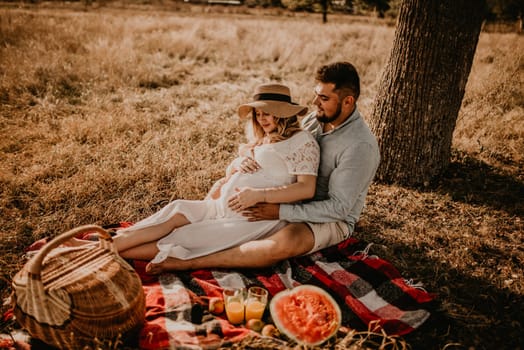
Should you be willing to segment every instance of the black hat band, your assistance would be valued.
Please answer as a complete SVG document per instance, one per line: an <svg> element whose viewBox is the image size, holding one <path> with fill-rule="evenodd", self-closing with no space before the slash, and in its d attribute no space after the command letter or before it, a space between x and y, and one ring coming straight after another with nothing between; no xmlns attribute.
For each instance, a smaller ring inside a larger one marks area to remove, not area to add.
<svg viewBox="0 0 524 350"><path fill-rule="evenodd" d="M280 94L274 93L262 93L254 95L254 100L258 101L265 100L269 100L286 102L291 103L291 97L287 95Z"/></svg>

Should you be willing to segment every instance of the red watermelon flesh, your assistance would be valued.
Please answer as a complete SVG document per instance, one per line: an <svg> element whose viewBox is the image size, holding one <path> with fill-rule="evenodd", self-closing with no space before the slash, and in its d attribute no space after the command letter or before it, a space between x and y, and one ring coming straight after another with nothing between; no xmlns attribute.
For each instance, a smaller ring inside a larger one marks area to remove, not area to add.
<svg viewBox="0 0 524 350"><path fill-rule="evenodd" d="M303 285L289 290L282 291L274 296L270 303L270 310L272 318L280 332L299 343L311 346L320 345L336 333L341 323L341 312L339 306L331 296L321 288L311 285Z"/></svg>

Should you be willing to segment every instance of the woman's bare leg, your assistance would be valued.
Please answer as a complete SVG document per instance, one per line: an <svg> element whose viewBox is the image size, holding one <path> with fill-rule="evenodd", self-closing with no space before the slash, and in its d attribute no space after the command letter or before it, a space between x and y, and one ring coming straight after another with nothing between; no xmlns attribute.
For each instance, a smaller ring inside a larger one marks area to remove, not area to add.
<svg viewBox="0 0 524 350"><path fill-rule="evenodd" d="M126 259L150 260L154 258L159 251L156 242L151 242L136 246L126 250L119 252L119 255Z"/></svg>
<svg viewBox="0 0 524 350"><path fill-rule="evenodd" d="M208 255L187 260L183 260L171 257L159 263L149 263L146 267L146 272L150 274L159 274L165 272L181 270L188 270L204 268L258 268L271 266L282 260L307 253L314 247L314 236L309 226L303 223L293 223L288 225L266 238L247 242L231 248Z"/></svg>
<svg viewBox="0 0 524 350"><path fill-rule="evenodd" d="M139 247L150 242L156 241L170 233L176 228L186 225L190 223L186 217L182 214L178 213L174 215L167 221L161 224L156 225L141 229L133 230L132 225L128 232L125 229L117 232L117 235L113 237L114 244L118 252L123 252L135 247Z"/></svg>

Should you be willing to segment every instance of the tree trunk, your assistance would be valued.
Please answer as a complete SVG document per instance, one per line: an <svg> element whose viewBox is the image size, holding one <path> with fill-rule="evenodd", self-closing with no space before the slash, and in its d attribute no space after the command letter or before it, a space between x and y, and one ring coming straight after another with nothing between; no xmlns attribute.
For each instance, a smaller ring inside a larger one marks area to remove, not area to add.
<svg viewBox="0 0 524 350"><path fill-rule="evenodd" d="M484 1L472 0L404 0L401 6L392 51L382 77L374 105L370 125L380 144L382 160L377 173L377 180L386 183L397 183L407 185L427 185L450 164L452 137L474 56L484 15Z"/></svg>

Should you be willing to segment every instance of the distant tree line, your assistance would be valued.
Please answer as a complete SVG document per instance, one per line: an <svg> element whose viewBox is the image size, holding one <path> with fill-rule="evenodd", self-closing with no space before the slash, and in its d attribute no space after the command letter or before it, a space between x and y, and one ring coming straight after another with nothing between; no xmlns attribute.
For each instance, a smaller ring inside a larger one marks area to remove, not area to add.
<svg viewBox="0 0 524 350"><path fill-rule="evenodd" d="M397 17L402 0L239 0L243 5L251 7L280 7L295 11L322 12L325 6L331 12L344 12L359 15L365 15L374 14L379 17ZM485 11L487 19L516 20L524 17L524 0L487 0ZM207 0L184 0L188 2L210 2Z"/></svg>
<svg viewBox="0 0 524 350"><path fill-rule="evenodd" d="M312 11L318 12L324 7L323 2L332 11L341 11L353 14L375 14L379 17L397 17L402 0L244 0L245 5L258 6L280 6L291 10ZM515 20L520 19L524 16L524 0L487 0L485 11L487 19Z"/></svg>
<svg viewBox="0 0 524 350"><path fill-rule="evenodd" d="M337 12L343 12L356 15L373 15L382 18L387 17L396 19L402 0L228 0L120 0L125 3L137 2L142 4L153 3L180 2L210 4L220 3L221 4L242 5L250 7L261 7L268 8L275 7L287 9L293 11L320 12L328 13ZM486 0L484 12L487 20L505 20L507 21L522 20L524 16L524 0ZM113 0L77 0L87 4L96 3L109 3ZM24 0L28 2L37 3L45 0ZM17 2L21 0L3 0ZM478 6L483 6L483 2L481 1Z"/></svg>

